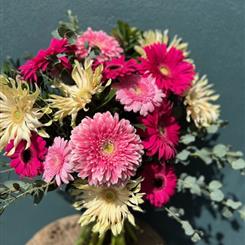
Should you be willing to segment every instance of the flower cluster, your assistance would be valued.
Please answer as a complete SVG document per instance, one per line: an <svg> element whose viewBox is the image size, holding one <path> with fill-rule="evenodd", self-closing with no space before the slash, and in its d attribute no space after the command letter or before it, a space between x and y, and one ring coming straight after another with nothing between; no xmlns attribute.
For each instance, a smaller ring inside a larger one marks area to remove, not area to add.
<svg viewBox="0 0 245 245"><path fill-rule="evenodd" d="M209 127L219 124L219 106L212 103L218 98L205 76L199 79L194 63L188 56L187 44L177 37L170 41L167 31L148 31L137 37L133 46L126 49L123 41L105 33L88 28L85 32L72 36L64 36L52 39L49 47L39 51L37 55L18 68L19 75L14 79L4 74L0 76L0 147L10 159L10 165L21 178L30 178L29 182L39 175L44 182L57 187L67 183L75 195L75 208L85 210L79 222L83 226L91 224L93 232L99 232L101 236L109 229L115 237L121 233L125 220L135 226L134 216L131 211L142 211L141 205L145 201L158 208L164 207L175 193L178 180L177 161L187 159L198 148L186 146L197 136L208 132ZM67 76L60 76L64 68Z"/></svg>

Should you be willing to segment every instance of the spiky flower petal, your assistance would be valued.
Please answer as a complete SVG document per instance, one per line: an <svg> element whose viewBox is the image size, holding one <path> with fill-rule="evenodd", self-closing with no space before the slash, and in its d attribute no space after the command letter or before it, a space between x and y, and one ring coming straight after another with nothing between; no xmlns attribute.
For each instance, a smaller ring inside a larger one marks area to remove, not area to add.
<svg viewBox="0 0 245 245"><path fill-rule="evenodd" d="M45 114L38 108L34 107L34 103L35 103L40 93L40 89L36 86L35 92L31 93L29 85L25 82L18 79L14 80L10 78L8 79L2 75L0 77L0 104L1 102L0 111L0 151L13 139L13 147L7 155L12 155L14 152L16 147L22 139L27 142L26 149L31 145L31 132L34 131L38 133L38 128L45 126L38 120Z"/></svg>
<svg viewBox="0 0 245 245"><path fill-rule="evenodd" d="M125 220L128 220L131 224L135 226L135 222L134 217L130 211L129 207L136 211L142 211L139 205L144 202L142 198L144 194L140 193L141 185L141 179L129 181L124 187L99 187L91 186L84 184L75 183L75 186L82 191L82 201L77 201L74 205L77 210L83 209L87 209L82 215L79 221L82 227L90 223L94 223L93 232L99 232L101 236L110 228L114 236L115 236L121 233L123 226Z"/></svg>
<svg viewBox="0 0 245 245"><path fill-rule="evenodd" d="M92 66L93 60L85 59L83 68L78 61L75 61L75 65L72 72L72 77L75 83L75 85L70 86L60 82L57 86L63 94L63 96L56 95L52 94L48 100L53 108L57 109L55 114L53 119L61 121L67 116L72 116L72 121L71 123L74 128L77 114L81 109L87 111L86 105L91 102L92 97L94 94L102 92L104 87L101 84L102 75L103 67L104 66L100 65L93 71ZM109 85L109 81L105 86Z"/></svg>
<svg viewBox="0 0 245 245"><path fill-rule="evenodd" d="M167 45L169 50L172 47L182 51L185 57L187 57L189 53L188 48L188 43L183 42L182 39L175 35L171 41L168 34L168 30L166 30L163 32L159 30L150 30L144 32L142 37L138 40L139 44L140 45L135 46L135 49L141 56L146 57L146 54L144 48L145 47L152 44L157 43L163 43Z"/></svg>
<svg viewBox="0 0 245 245"><path fill-rule="evenodd" d="M215 105L210 102L215 101L220 97L218 96L212 88L213 86L212 84L208 84L208 80L206 76L202 76L200 79L198 75L196 75L195 78L192 83L192 87L187 91L185 98L184 104L186 105L187 115L187 121L190 122L192 118L197 128L203 127L207 127L211 125L213 123L219 118L220 110L219 111L220 106L219 105Z"/></svg>

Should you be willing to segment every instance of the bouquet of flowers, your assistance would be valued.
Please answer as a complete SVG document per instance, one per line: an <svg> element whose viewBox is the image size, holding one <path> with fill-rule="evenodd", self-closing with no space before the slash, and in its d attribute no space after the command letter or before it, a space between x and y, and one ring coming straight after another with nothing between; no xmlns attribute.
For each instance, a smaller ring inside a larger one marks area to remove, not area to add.
<svg viewBox="0 0 245 245"><path fill-rule="evenodd" d="M193 198L202 196L210 201L210 206L227 218L231 217L234 211L239 212L241 218L245 219L245 206L234 196L225 196L222 191L221 170L226 165L244 174L245 166L242 152L232 150L231 146L214 143L219 128L227 124L219 118L220 106L214 103L219 98L206 76L199 75L188 50L188 45L176 36L171 39L167 31L142 31L123 22L119 21L111 36L103 31L96 31L91 28L81 32L76 17L69 12L69 21L59 23L48 48L40 50L34 57L30 58L23 64L9 60L3 64L0 80L0 147L9 161L1 163L1 174L14 170L19 179L0 183L0 209L1 213L12 203L19 198L32 195L35 203L39 203L47 192L62 188L72 199L75 209L83 211L79 222L83 228L81 234L80 244L84 244L93 238L93 244L133 244L133 230L136 225L134 211L143 212L146 205L151 205L179 222L186 234L194 241L201 239L203 232L194 228L185 218L184 210L180 205L173 207L172 202L176 196L190 192ZM212 174L205 175L204 168L209 168Z"/></svg>

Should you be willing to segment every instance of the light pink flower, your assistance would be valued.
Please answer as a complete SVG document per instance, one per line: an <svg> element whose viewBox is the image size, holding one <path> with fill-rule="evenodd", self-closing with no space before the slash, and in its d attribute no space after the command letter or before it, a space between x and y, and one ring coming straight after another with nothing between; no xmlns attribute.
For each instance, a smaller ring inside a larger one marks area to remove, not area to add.
<svg viewBox="0 0 245 245"><path fill-rule="evenodd" d="M124 184L130 177L134 175L141 162L141 156L143 153L143 146L139 136L135 133L135 129L128 120L122 119L120 121L117 113L113 117L109 111L104 113L96 113L93 118L85 117L77 127L73 129L71 136L72 156L72 161L79 177L83 178L88 178L89 184L94 185L105 185L107 186Z"/></svg>
<svg viewBox="0 0 245 245"><path fill-rule="evenodd" d="M146 116L149 112L153 112L155 108L161 105L162 100L165 96L163 92L159 89L157 87L155 83L155 79L150 76L146 77L143 77L139 75L133 75L129 76L126 76L120 79L119 83L115 85L116 90L116 99L120 101L124 106L125 111L139 112L141 115Z"/></svg>
<svg viewBox="0 0 245 245"><path fill-rule="evenodd" d="M71 153L71 149L68 141L60 137L56 137L52 146L48 148L48 152L44 163L44 170L43 179L47 182L51 182L53 178L54 178L58 186L60 186L62 182L67 184L69 181L73 180L73 178L71 174L73 171L72 166L70 162Z"/></svg>
<svg viewBox="0 0 245 245"><path fill-rule="evenodd" d="M96 59L100 62L111 59L112 58L119 57L123 50L120 46L118 42L114 37L110 36L104 32L102 31L95 31L90 28L88 28L82 35L78 36L77 40L76 41L77 52L76 53L79 58L85 58L93 48L99 48L100 52Z"/></svg>
<svg viewBox="0 0 245 245"><path fill-rule="evenodd" d="M158 163L152 163L148 164L145 164L145 166L142 173L142 176L144 179L142 183L142 192L146 193L145 197L150 203L156 207L161 207L168 202L170 198L175 192L176 185L177 179L173 169L168 167L167 168L165 163L160 164Z"/></svg>

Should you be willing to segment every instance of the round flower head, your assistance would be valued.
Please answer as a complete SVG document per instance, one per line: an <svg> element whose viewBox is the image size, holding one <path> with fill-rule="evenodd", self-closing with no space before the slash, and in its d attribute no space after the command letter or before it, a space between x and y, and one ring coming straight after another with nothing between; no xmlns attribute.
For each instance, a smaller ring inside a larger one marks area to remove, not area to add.
<svg viewBox="0 0 245 245"><path fill-rule="evenodd" d="M184 60L183 52L173 47L168 50L165 44L156 43L156 44L151 45L144 48L147 58L141 58L142 63L141 66L142 71L146 73L151 75L156 78L156 82L159 88L164 89L165 92L169 90L178 95L182 95L191 85L191 81L193 80L195 74L194 70L194 66L190 63Z"/></svg>
<svg viewBox="0 0 245 245"><path fill-rule="evenodd" d="M160 107L156 108L154 112L146 117L140 119L146 128L146 130L142 134L143 140L143 144L146 150L147 150L146 154L149 156L153 156L154 154L158 153L159 159L167 160L174 157L176 151L175 148L178 142L179 138L178 133L179 135L179 129L180 127L173 116L172 117L171 107L165 100Z"/></svg>
<svg viewBox="0 0 245 245"><path fill-rule="evenodd" d="M25 140L27 143L26 147L28 148L31 144L31 132L36 132L43 136L49 136L43 131L38 130L43 126L47 126L49 124L42 124L39 120L44 114L43 110L34 105L40 93L40 89L36 86L36 90L31 92L30 86L25 82L21 80L17 79L16 81L10 78L8 80L5 76L0 75L0 138L0 151L8 144L10 140L14 139L14 146L8 154L9 155L13 154L17 145L18 145L21 140Z"/></svg>
<svg viewBox="0 0 245 245"><path fill-rule="evenodd" d="M10 166L15 169L16 174L17 174L22 177L33 177L37 176L43 172L43 165L42 161L44 160L47 150L46 146L46 142L39 136L36 134L32 134L31 139L31 144L27 149L26 146L27 145L26 141L22 140L17 146L14 153L10 156L11 162L10 161ZM14 146L14 140L11 140L9 144L7 145L5 149L6 153L10 152Z"/></svg>
<svg viewBox="0 0 245 245"><path fill-rule="evenodd" d="M118 114L112 116L110 112L106 112L104 113L96 113L92 119L88 117L82 120L80 124L75 128L73 130L71 135L72 155L72 160L75 170L79 173L78 176L84 179L88 177L89 184L94 185L106 185L108 186L125 183L130 177L134 175L137 168L141 162L141 156L143 153L143 147L139 136L134 132L136 131L129 121L124 119L119 120Z"/></svg>
<svg viewBox="0 0 245 245"><path fill-rule="evenodd" d="M76 188L81 190L82 194L82 200L75 203L74 205L77 210L86 209L83 213L79 221L81 226L85 226L89 224L89 223L93 223L93 232L99 232L101 237L107 230L111 229L114 236L116 236L120 234L122 230L125 220L128 220L131 224L135 226L135 222L134 217L130 211L129 207L130 208L136 211L144 211L138 206L144 202L142 198L144 194L140 193L141 185L141 181L139 178L138 180L130 181L124 186L120 187L98 187L81 184L79 182L75 182L74 184Z"/></svg>
<svg viewBox="0 0 245 245"><path fill-rule="evenodd" d="M44 163L44 171L43 178L46 182L50 182L54 178L58 186L60 186L62 182L67 184L70 180L74 180L71 174L73 171L71 163L70 165L71 149L68 142L69 141L67 141L60 137L56 137L52 146L48 148L48 152Z"/></svg>
<svg viewBox="0 0 245 245"><path fill-rule="evenodd" d="M143 77L139 75L130 75L132 76L127 76L121 79L119 83L115 84L116 92L116 99L120 101L124 105L124 109L127 111L139 112L141 115L146 116L150 112L154 111L155 107L160 106L163 98L165 96L161 90L157 88L155 83L155 79L150 76L146 77Z"/></svg>
<svg viewBox="0 0 245 245"><path fill-rule="evenodd" d="M105 62L105 67L103 73L105 78L108 79L114 79L120 77L124 77L125 75L129 75L136 71L138 65L136 61L137 60L131 59L127 61L125 60L125 56L120 56L122 57L112 59L112 60Z"/></svg>
<svg viewBox="0 0 245 245"><path fill-rule="evenodd" d="M197 128L204 127L209 127L212 123L216 122L219 117L220 112L219 108L221 107L210 102L212 101L216 101L219 97L212 88L213 84L208 84L208 80L205 75L199 79L199 78L198 74L193 81L192 87L186 92L184 104L186 105L187 115L187 121L190 122L192 118Z"/></svg>
<svg viewBox="0 0 245 245"><path fill-rule="evenodd" d="M145 166L142 173L142 176L144 179L142 183L142 192L146 193L145 197L150 203L156 207L160 208L168 202L170 198L175 192L176 185L177 179L173 169L169 168L167 168L165 164L149 163L151 164L145 164Z"/></svg>
<svg viewBox="0 0 245 245"><path fill-rule="evenodd" d="M85 58L93 48L98 48L100 52L96 59L101 62L108 60L115 57L119 57L120 55L123 51L118 42L116 39L102 31L94 31L90 28L88 28L84 33L77 38L76 43L77 50L76 53L79 58Z"/></svg>

